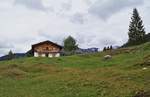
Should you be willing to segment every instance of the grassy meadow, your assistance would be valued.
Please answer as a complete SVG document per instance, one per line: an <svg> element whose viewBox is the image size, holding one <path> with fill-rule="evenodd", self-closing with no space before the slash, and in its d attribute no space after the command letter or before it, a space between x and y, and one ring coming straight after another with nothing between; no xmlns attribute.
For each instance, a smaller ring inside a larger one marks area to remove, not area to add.
<svg viewBox="0 0 150 97"><path fill-rule="evenodd" d="M133 97L140 91L145 91L146 93L150 93L150 42L145 44L128 48L124 48L106 52L101 52L93 54L79 55L68 56L57 58L23 58L7 61L0 61L0 97ZM108 60L104 60L104 56L108 54L112 54L112 59ZM149 97L147 96L140 96L143 97Z"/></svg>

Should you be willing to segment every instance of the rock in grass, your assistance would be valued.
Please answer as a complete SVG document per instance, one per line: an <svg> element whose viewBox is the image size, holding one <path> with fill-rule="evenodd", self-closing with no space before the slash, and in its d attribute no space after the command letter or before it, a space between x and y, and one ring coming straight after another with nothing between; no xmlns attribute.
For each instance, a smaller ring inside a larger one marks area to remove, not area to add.
<svg viewBox="0 0 150 97"><path fill-rule="evenodd" d="M105 55L104 58L105 60L109 60L112 59L112 56L110 55Z"/></svg>
<svg viewBox="0 0 150 97"><path fill-rule="evenodd" d="M150 92L148 91L141 90L141 91L136 92L135 96L132 97L150 97Z"/></svg>
<svg viewBox="0 0 150 97"><path fill-rule="evenodd" d="M144 67L143 70L146 70L148 68Z"/></svg>

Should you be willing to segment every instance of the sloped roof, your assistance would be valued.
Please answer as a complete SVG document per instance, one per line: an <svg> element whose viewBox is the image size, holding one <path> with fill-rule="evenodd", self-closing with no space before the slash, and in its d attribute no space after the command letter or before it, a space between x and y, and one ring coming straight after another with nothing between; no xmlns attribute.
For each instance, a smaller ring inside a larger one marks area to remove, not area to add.
<svg viewBox="0 0 150 97"><path fill-rule="evenodd" d="M35 47L46 43L47 44L52 44L60 48L61 50L62 48L62 46L61 46L56 43L52 42L48 40L46 41L45 41L35 44L32 45L32 49L33 48Z"/></svg>

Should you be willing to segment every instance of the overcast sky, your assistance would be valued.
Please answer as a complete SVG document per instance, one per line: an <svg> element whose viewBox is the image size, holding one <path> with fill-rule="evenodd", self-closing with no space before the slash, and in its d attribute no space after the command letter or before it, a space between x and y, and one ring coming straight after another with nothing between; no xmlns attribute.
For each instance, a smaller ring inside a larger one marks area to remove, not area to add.
<svg viewBox="0 0 150 97"><path fill-rule="evenodd" d="M145 27L147 32L150 32L150 0L0 0L0 55L7 54L10 49L14 52L25 52L30 49L32 44L36 43L41 41L48 40L55 42L62 45L63 39L69 35L73 36L77 40L79 47L84 48L95 47L102 48L108 45L121 45L128 40L127 31L128 33L128 27L133 8L137 8L144 22Z"/></svg>

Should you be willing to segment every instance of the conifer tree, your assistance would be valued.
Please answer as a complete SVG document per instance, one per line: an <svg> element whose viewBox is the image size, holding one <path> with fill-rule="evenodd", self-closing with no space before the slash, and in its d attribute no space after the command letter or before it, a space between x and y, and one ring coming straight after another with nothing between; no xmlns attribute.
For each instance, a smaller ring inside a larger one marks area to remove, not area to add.
<svg viewBox="0 0 150 97"><path fill-rule="evenodd" d="M8 54L8 59L10 60L14 58L14 55L12 51L10 50Z"/></svg>
<svg viewBox="0 0 150 97"><path fill-rule="evenodd" d="M140 16L139 15L138 11L135 7L135 9L133 9L133 14L131 18L131 21L129 27L129 32L128 33L129 39L127 44L130 46L131 45L135 45L139 44L144 43L145 40L144 39L145 33L145 29L143 23L143 21L142 21Z"/></svg>
<svg viewBox="0 0 150 97"><path fill-rule="evenodd" d="M113 50L112 44L110 47L110 50Z"/></svg>
<svg viewBox="0 0 150 97"><path fill-rule="evenodd" d="M106 51L108 49L105 47L104 46L103 51Z"/></svg>
<svg viewBox="0 0 150 97"><path fill-rule="evenodd" d="M108 45L107 50L110 50L110 47Z"/></svg>

